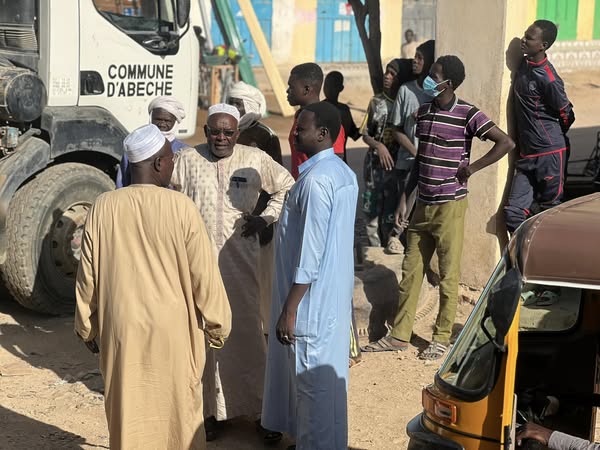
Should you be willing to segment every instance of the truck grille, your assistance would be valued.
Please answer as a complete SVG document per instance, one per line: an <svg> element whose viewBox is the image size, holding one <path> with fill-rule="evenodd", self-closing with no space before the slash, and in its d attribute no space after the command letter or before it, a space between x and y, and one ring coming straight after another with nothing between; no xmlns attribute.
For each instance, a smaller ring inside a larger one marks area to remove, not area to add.
<svg viewBox="0 0 600 450"><path fill-rule="evenodd" d="M38 52L38 43L34 27L32 24L26 25L20 25L0 23L0 48Z"/></svg>

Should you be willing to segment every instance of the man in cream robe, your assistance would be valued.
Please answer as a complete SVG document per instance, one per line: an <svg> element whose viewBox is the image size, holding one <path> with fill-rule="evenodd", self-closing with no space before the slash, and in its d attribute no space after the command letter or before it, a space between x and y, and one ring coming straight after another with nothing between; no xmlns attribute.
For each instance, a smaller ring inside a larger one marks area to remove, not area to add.
<svg viewBox="0 0 600 450"><path fill-rule="evenodd" d="M100 365L105 384L105 406L112 450L123 449L205 449L205 436L203 424L201 375L205 364L205 335L211 346L221 347L231 328L231 313L212 247L201 218L193 202L180 193L161 187L168 185L173 168L173 155L169 143L155 125L147 125L131 133L124 142L131 166L132 186L100 195L89 211L82 240L81 259L76 286L75 332L97 353L96 339L99 345Z"/></svg>
<svg viewBox="0 0 600 450"><path fill-rule="evenodd" d="M214 416L219 421L241 416L258 417L261 408L266 352L266 324L262 324L261 305L261 274L259 233L268 225L278 220L286 193L294 182L289 172L260 149L237 144L239 112L235 107L224 104L210 106L208 121L205 131L208 143L193 149L181 150L176 159L172 183L190 197L199 209L218 255L219 265L232 310L232 333L225 348L217 352L209 352L203 382L205 386L205 413L207 418ZM252 216L261 191L267 192L271 197L264 211L258 216Z"/></svg>

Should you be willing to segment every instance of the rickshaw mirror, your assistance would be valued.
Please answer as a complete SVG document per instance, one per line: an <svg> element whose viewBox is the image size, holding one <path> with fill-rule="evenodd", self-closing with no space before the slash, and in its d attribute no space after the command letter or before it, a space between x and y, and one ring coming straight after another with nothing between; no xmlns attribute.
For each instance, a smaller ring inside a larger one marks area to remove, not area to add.
<svg viewBox="0 0 600 450"><path fill-rule="evenodd" d="M499 282L492 288L486 310L485 317L490 317L495 329L495 340L498 345L502 346L506 336L514 318L519 301L522 284L522 278L520 272L515 268L511 268Z"/></svg>

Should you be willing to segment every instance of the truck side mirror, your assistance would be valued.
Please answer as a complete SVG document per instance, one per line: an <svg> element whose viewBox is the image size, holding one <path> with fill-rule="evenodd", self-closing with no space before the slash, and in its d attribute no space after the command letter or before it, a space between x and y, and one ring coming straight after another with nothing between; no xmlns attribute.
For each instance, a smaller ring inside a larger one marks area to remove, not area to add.
<svg viewBox="0 0 600 450"><path fill-rule="evenodd" d="M177 0L177 23L179 28L183 28L189 19L190 11L190 0Z"/></svg>

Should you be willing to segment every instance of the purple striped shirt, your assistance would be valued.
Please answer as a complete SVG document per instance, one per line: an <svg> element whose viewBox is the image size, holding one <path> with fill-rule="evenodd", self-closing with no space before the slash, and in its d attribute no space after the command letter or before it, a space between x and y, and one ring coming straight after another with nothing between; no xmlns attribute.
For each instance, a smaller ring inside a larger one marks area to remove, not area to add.
<svg viewBox="0 0 600 450"><path fill-rule="evenodd" d="M418 180L419 200L425 203L433 204L462 199L467 195L467 185L459 183L456 178L456 174L459 167L469 164L472 140L474 136L485 141L485 134L496 125L483 113L477 108L455 97L446 108L438 108L434 102L424 103L417 112L417 134L419 138L418 157L419 176Z"/></svg>

